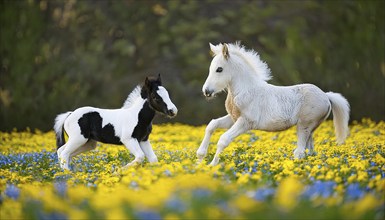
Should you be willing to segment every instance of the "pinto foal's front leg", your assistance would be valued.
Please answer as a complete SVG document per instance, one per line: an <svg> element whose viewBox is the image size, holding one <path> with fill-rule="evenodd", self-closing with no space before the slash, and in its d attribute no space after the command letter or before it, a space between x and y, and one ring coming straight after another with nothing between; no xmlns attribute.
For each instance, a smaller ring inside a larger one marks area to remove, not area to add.
<svg viewBox="0 0 385 220"><path fill-rule="evenodd" d="M210 165L214 166L218 164L219 160L219 156L222 151L229 145L234 138L250 129L249 128L247 121L242 117L240 117L229 130L228 130L223 134L221 136L218 142L217 146L217 150L215 155Z"/></svg>
<svg viewBox="0 0 385 220"><path fill-rule="evenodd" d="M122 142L126 147L135 157L135 159L131 162L129 163L125 166L123 167L126 168L134 165L137 163L142 163L145 157L145 155L142 150L136 138L130 138L128 139L122 140Z"/></svg>
<svg viewBox="0 0 385 220"><path fill-rule="evenodd" d="M147 140L148 141L143 141L139 143L141 148L142 149L144 153L147 158L147 159L150 163L154 163L158 162L157 156L155 154L151 145L149 141Z"/></svg>
<svg viewBox="0 0 385 220"><path fill-rule="evenodd" d="M201 144L198 150L197 149L197 154L198 162L201 162L205 156L206 156L210 140L212 133L218 128L226 128L224 129L230 128L233 124L233 122L230 115L226 115L226 116L216 119L211 120L209 124L207 126L205 130L205 135Z"/></svg>

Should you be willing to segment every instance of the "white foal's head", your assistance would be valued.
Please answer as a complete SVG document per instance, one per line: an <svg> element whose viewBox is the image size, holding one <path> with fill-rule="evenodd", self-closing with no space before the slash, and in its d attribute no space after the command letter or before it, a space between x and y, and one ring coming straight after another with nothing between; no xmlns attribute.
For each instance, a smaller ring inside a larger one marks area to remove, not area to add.
<svg viewBox="0 0 385 220"><path fill-rule="evenodd" d="M204 84L202 89L203 93L206 97L211 97L224 90L228 86L231 79L232 68L230 64L229 65L229 60L230 56L227 44L220 44L215 46L210 43L210 48L213 55L214 56L209 68L209 74Z"/></svg>
<svg viewBox="0 0 385 220"><path fill-rule="evenodd" d="M203 94L207 97L211 97L232 85L233 85L237 78L243 78L242 86L246 86L246 82L265 81L271 79L270 70L265 62L261 60L257 52L253 50L246 50L238 41L234 44L222 44L214 45L210 44L211 51L214 57L210 65L208 77L202 88Z"/></svg>

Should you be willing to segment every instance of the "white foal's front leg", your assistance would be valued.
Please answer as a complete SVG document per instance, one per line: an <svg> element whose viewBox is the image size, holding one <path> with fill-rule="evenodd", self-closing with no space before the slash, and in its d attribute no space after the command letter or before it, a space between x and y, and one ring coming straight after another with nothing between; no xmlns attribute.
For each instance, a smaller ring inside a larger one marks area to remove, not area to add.
<svg viewBox="0 0 385 220"><path fill-rule="evenodd" d="M151 145L149 141L142 141L141 143L140 141L140 146L144 153L147 159L150 163L154 163L158 162L157 156L155 154Z"/></svg>
<svg viewBox="0 0 385 220"><path fill-rule="evenodd" d="M245 132L250 129L247 122L246 121L243 117L240 117L229 130L222 134L217 144L217 150L215 155L210 165L214 166L218 164L219 160L219 156L222 151L227 147L234 138Z"/></svg>
<svg viewBox="0 0 385 220"><path fill-rule="evenodd" d="M136 138L130 138L128 139L122 140L122 142L126 147L135 157L135 159L131 162L127 164L124 168L134 165L137 163L142 163L145 157L145 156Z"/></svg>
<svg viewBox="0 0 385 220"><path fill-rule="evenodd" d="M197 149L197 154L198 162L201 162L205 156L206 156L209 145L210 139L213 132L218 128L224 128L226 129L233 125L233 122L230 115L226 115L226 116L216 119L211 120L209 124L207 126L205 130L205 135L201 144L198 150Z"/></svg>

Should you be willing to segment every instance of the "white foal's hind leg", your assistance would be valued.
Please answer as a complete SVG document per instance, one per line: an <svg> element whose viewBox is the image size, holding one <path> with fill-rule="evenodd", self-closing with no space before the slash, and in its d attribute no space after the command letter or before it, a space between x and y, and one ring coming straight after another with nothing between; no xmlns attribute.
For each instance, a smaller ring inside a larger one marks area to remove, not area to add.
<svg viewBox="0 0 385 220"><path fill-rule="evenodd" d="M223 134L221 136L217 144L217 148L216 153L210 165L214 166L218 164L219 160L219 156L222 151L227 147L234 138L245 132L250 129L249 128L245 120L241 117L240 117L229 130L228 130Z"/></svg>
<svg viewBox="0 0 385 220"><path fill-rule="evenodd" d="M205 135L201 144L198 150L197 149L197 154L198 162L201 162L205 156L206 156L209 145L209 143L212 133L218 128L226 128L224 129L230 128L233 124L233 122L230 115L226 115L226 116L216 119L211 120L209 124L207 126L205 130Z"/></svg>
<svg viewBox="0 0 385 220"><path fill-rule="evenodd" d="M126 147L135 157L135 159L131 162L127 164L124 168L134 165L137 163L142 163L145 157L145 156L136 138L130 138L128 139L122 140L122 142Z"/></svg>
<svg viewBox="0 0 385 220"><path fill-rule="evenodd" d="M70 163L71 155L80 147L86 143L88 139L87 139L82 136L75 136L77 137L70 136L67 143L61 147L64 148L61 152L59 156L59 161L62 168L67 170L71 169L69 167Z"/></svg>
<svg viewBox="0 0 385 220"><path fill-rule="evenodd" d="M151 145L149 141L143 141L139 143L141 148L143 151L146 157L150 163L154 163L158 162L157 156L155 154Z"/></svg>
<svg viewBox="0 0 385 220"><path fill-rule="evenodd" d="M316 154L316 153L314 149L314 141L312 135L313 137L313 133L311 133L308 141L306 145L306 146L308 150L308 155L311 156L315 156Z"/></svg>
<svg viewBox="0 0 385 220"><path fill-rule="evenodd" d="M298 137L297 143L297 147L294 151L294 158L297 159L301 159L305 157L305 152L306 146L309 140L311 133L311 132L308 127L304 127L304 126L298 124L297 127L297 139Z"/></svg>
<svg viewBox="0 0 385 220"><path fill-rule="evenodd" d="M298 138L297 147L294 152L294 157L297 159L301 159L305 157L305 153L306 147L309 151L309 155L314 155L316 154L314 150L314 143L312 135L313 135L314 130L323 122L323 118L320 120L316 120L312 122L308 122L304 123L305 122L299 123L297 125L297 136Z"/></svg>

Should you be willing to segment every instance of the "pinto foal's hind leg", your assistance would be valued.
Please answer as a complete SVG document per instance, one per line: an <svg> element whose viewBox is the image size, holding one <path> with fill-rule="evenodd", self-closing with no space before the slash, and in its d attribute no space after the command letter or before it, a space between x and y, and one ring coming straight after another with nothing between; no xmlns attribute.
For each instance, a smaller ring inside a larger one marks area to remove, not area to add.
<svg viewBox="0 0 385 220"><path fill-rule="evenodd" d="M65 148L65 144L58 149L57 150L57 155L60 162L60 156L62 152Z"/></svg>
<svg viewBox="0 0 385 220"><path fill-rule="evenodd" d="M63 169L69 170L70 169L69 167L71 156L72 153L76 151L76 150L87 142L87 139L81 136L72 137L70 136L67 143L61 147L65 149L63 149L58 156L59 161L60 165Z"/></svg>
<svg viewBox="0 0 385 220"><path fill-rule="evenodd" d="M201 144L198 150L197 149L197 154L198 162L201 162L205 156L206 156L210 140L212 133L218 128L231 128L229 127L233 125L233 122L230 115L226 115L226 116L216 119L211 120L209 124L207 126L205 130L205 135Z"/></svg>
<svg viewBox="0 0 385 220"><path fill-rule="evenodd" d="M71 157L70 159L71 161L72 157L76 156L84 152L92 150L96 148L96 144L97 142L93 140L88 140L86 143L74 151L70 156Z"/></svg>

